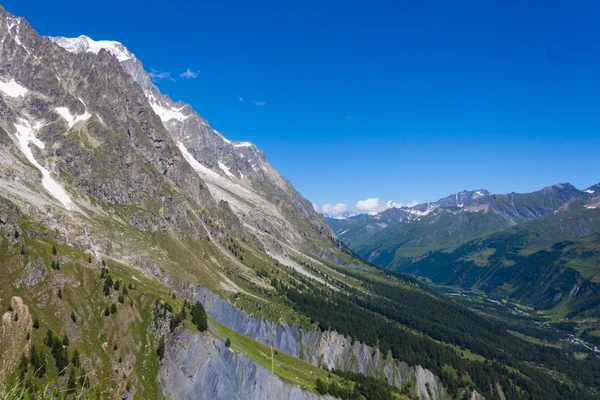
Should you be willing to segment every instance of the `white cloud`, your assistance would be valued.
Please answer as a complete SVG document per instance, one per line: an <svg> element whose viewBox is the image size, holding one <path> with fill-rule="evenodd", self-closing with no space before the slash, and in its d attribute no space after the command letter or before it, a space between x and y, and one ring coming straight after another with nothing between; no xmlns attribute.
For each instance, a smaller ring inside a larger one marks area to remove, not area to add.
<svg viewBox="0 0 600 400"><path fill-rule="evenodd" d="M152 80L156 80L169 79L173 80L171 77L171 72L162 71L154 70L156 69L151 69L151 70L148 74L148 75Z"/></svg>
<svg viewBox="0 0 600 400"><path fill-rule="evenodd" d="M243 98L241 96L237 99L241 102L244 102Z"/></svg>
<svg viewBox="0 0 600 400"><path fill-rule="evenodd" d="M321 213L325 215L327 217L333 218L337 218L342 217L344 213L348 212L348 207L346 204L342 203L339 203L335 204L324 204L321 208Z"/></svg>
<svg viewBox="0 0 600 400"><path fill-rule="evenodd" d="M253 103L257 106L265 106L266 104L267 103L263 101L259 101L253 100Z"/></svg>
<svg viewBox="0 0 600 400"><path fill-rule="evenodd" d="M401 203L396 202L391 200L383 201L379 198L369 198L364 200L360 200L356 203L354 207L358 210L367 213L372 214L376 214L382 211L386 210L390 208L411 207L420 203L416 201L412 201L406 205Z"/></svg>
<svg viewBox="0 0 600 400"><path fill-rule="evenodd" d="M179 77L189 79L193 79L197 78L199 71L193 71L189 68L187 68L187 70L179 75Z"/></svg>

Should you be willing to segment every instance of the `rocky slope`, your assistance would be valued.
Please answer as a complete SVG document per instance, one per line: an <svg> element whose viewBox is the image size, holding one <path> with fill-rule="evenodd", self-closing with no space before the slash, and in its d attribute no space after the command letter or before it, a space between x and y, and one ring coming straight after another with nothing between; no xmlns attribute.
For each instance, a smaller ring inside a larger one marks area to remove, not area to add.
<svg viewBox="0 0 600 400"><path fill-rule="evenodd" d="M336 369L353 372L386 379L392 385L401 388L410 383L412 394L424 399L441 399L448 397L438 378L429 371L420 367L411 367L405 363L387 359L378 349L331 331L307 330L285 324L279 324L251 316L230 303L226 302L210 291L200 287L194 299L203 303L208 314L214 319L240 333L318 366L326 367L330 370Z"/></svg>
<svg viewBox="0 0 600 400"><path fill-rule="evenodd" d="M177 399L254 399L258 400L267 399L277 400L282 399L297 400L334 399L330 396L320 396L309 391L305 391L278 378L265 368L226 347L222 342L207 334L195 334L187 330L177 334L169 343L163 365L158 376L158 380L166 397Z"/></svg>

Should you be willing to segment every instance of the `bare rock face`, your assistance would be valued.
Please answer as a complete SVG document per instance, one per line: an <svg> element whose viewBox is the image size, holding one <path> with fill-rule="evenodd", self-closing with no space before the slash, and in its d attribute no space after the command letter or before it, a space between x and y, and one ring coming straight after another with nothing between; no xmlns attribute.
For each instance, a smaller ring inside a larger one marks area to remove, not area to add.
<svg viewBox="0 0 600 400"><path fill-rule="evenodd" d="M40 258L34 258L27 263L27 265L23 271L20 279L25 286L31 286L36 285L44 281L47 275L47 268Z"/></svg>
<svg viewBox="0 0 600 400"><path fill-rule="evenodd" d="M206 334L195 334L187 329L178 333L168 344L162 366L157 379L158 384L167 398L184 400L203 399L285 400L301 400L334 399L330 396L320 396L283 381L268 370L242 355L231 350L222 343L211 336Z"/></svg>
<svg viewBox="0 0 600 400"><path fill-rule="evenodd" d="M203 304L208 315L237 332L256 340L267 345L272 345L277 349L297 357L300 352L299 330L294 326L290 326L286 324L280 324L262 319L253 317L236 307L232 304L223 300L217 295L210 291L204 288L199 288L198 292L195 297L195 301L199 301Z"/></svg>

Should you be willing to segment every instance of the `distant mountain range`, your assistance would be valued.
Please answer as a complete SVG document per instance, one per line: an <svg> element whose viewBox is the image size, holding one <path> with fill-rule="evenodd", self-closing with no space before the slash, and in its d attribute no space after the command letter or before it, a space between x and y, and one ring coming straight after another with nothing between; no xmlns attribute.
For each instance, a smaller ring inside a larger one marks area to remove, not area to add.
<svg viewBox="0 0 600 400"><path fill-rule="evenodd" d="M486 190L463 191L431 203L426 203L411 207L389 209L376 215L362 215L344 220L328 220L338 237L354 251L369 261L396 271L406 272L430 280L435 283L480 290L493 295L509 297L547 310L563 305L567 313L588 311L599 305L596 301L596 283L600 281L600 184L581 190L567 183L553 185L531 193L492 194Z"/></svg>

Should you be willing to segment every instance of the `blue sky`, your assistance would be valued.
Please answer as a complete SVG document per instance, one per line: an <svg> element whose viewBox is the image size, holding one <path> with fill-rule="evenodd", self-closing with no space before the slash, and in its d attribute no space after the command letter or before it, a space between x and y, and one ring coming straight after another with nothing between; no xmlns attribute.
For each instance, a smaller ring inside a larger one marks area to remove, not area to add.
<svg viewBox="0 0 600 400"><path fill-rule="evenodd" d="M70 36L85 34L95 39L117 40L125 44L143 63L146 69L170 73L172 78L156 81L163 92L189 103L227 138L256 142L270 161L310 200L318 205L342 203L350 208L361 199L373 198L405 204L413 200L432 201L463 189L485 188L495 193L531 191L557 182L570 182L583 189L599 181L600 106L600 3L596 1L393 1L298 1L124 2L110 1L96 2L4 0L6 10L27 18L40 34ZM195 79L178 77L188 69L197 74Z"/></svg>

